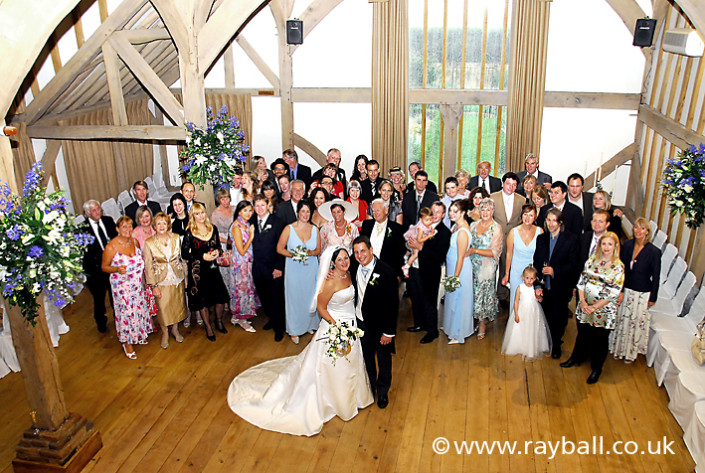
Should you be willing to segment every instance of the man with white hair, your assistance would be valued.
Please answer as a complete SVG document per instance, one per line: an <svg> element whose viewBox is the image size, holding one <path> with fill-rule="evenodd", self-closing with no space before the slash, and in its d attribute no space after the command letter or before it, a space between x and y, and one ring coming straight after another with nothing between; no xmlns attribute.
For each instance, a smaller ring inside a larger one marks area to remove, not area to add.
<svg viewBox="0 0 705 473"><path fill-rule="evenodd" d="M543 184L548 189L550 189L552 185L552 177L549 175L538 170L539 164L539 159L535 154L529 153L525 158L525 170L517 173L518 181L518 188L516 192L523 193L523 179L528 175L533 175L537 180L537 185Z"/></svg>
<svg viewBox="0 0 705 473"><path fill-rule="evenodd" d="M341 152L336 148L332 148L327 152L326 159L326 164L334 164L336 167L336 179L343 184L343 189L346 196L347 194L347 187L348 185L345 170L340 167L341 157ZM312 181L316 181L320 182L323 176L323 172L327 165L324 165L312 175Z"/></svg>
<svg viewBox="0 0 705 473"><path fill-rule="evenodd" d="M101 270L103 251L108 242L118 234L112 217L103 216L101 207L99 202L95 200L88 200L83 205L83 209L86 219L81 229L83 233L95 236L95 241L86 248L83 259L83 266L86 277L86 286L93 297L94 303L94 318L99 332L104 333L107 329L107 322L105 301L106 291L110 296L110 301L112 306L112 298L108 274Z"/></svg>
<svg viewBox="0 0 705 473"><path fill-rule="evenodd" d="M369 237L372 245L374 255L389 265L395 272L400 280L401 279L405 244L401 225L388 219L388 211L389 203L380 198L373 200L371 206L373 219L363 221L360 234Z"/></svg>

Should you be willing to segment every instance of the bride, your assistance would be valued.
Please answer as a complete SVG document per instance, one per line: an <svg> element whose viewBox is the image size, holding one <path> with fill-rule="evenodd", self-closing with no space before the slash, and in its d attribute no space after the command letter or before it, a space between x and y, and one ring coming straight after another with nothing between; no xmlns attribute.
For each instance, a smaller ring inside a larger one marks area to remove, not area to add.
<svg viewBox="0 0 705 473"><path fill-rule="evenodd" d="M352 349L345 359L340 359L334 364L326 354L329 325L344 321L353 327L356 323L354 304L355 291L349 273L350 257L346 248L339 248L332 252L331 261L321 261L319 273L317 304L319 313L323 320L309 345L297 356L271 360L249 369L237 376L232 382L228 391L228 404L235 413L247 421L263 429L297 435L311 436L320 432L324 423L336 415L347 422L358 414L358 409L367 407L374 402L366 372L359 338L353 342ZM327 279L327 269L332 267L334 277Z"/></svg>

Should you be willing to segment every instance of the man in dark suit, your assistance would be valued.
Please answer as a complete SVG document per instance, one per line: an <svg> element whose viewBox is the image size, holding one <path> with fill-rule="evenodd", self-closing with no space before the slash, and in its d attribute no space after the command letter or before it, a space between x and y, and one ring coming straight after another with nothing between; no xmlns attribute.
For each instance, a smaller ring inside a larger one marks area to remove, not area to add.
<svg viewBox="0 0 705 473"><path fill-rule="evenodd" d="M478 164L477 169L478 175L471 177L469 181L468 180L467 190L473 189L476 187L483 187L490 194L498 192L502 189L502 181L498 178L490 175L491 171L491 164L487 161L483 161Z"/></svg>
<svg viewBox="0 0 705 473"><path fill-rule="evenodd" d="M398 294L398 281L394 270L384 262L374 256L370 240L365 236L359 236L352 242L356 264L351 265L350 271L352 282L356 292L355 308L358 325L365 333L361 340L364 360L373 395L377 395L377 403L380 408L385 408L389 402L388 394L392 379L392 355L395 351L394 339L396 332L399 299Z"/></svg>
<svg viewBox="0 0 705 473"><path fill-rule="evenodd" d="M186 208L185 210L187 214L194 203L198 203L204 206L206 205L202 203L195 200L197 194L196 193L195 186L190 182L184 182L181 186L181 193L184 197L186 201ZM174 212L170 204L167 209L167 215L174 215Z"/></svg>
<svg viewBox="0 0 705 473"><path fill-rule="evenodd" d="M577 268L576 275L579 275L589 257L594 254L600 237L609 229L610 221L610 217L609 212L602 209L596 209L592 216L591 225L591 229L586 231L580 235L580 251L577 263Z"/></svg>
<svg viewBox="0 0 705 473"><path fill-rule="evenodd" d="M579 207L582 212L583 218L583 230L590 230L593 212L593 193L584 192L584 179L579 173L573 173L567 178L568 192L568 202Z"/></svg>
<svg viewBox="0 0 705 473"><path fill-rule="evenodd" d="M409 278L407 284L407 290L411 299L414 325L406 330L410 332L427 331L426 335L420 340L422 344L430 343L438 337L438 320L437 301L441 275L441 268L445 260L448 249L450 245L451 232L442 222L445 212L445 206L439 200L431 206L433 218L432 227L436 230L436 234L424 243L420 244L414 239L410 240L408 246L412 249L420 249L418 258L409 270Z"/></svg>
<svg viewBox="0 0 705 473"><path fill-rule="evenodd" d="M403 228L407 229L412 225L416 224L418 220L418 216L420 208L428 207L430 208L433 203L439 201L439 196L434 192L427 189L428 177L425 171L421 170L416 173L414 181L415 189L411 192L407 192L404 196L402 202L402 216Z"/></svg>
<svg viewBox="0 0 705 473"><path fill-rule="evenodd" d="M254 235L252 243L253 255L253 262L252 271L254 283L265 313L270 317L264 329L273 328L275 335L275 341L281 341L284 335L285 325L284 291L283 274L285 262L283 256L277 253L276 249L278 241L285 224L278 218L270 214L267 199L263 195L259 194L255 196L253 205L255 213L251 222L254 227Z"/></svg>
<svg viewBox="0 0 705 473"><path fill-rule="evenodd" d="M397 276L401 279L402 275L403 258L405 250L405 246L402 227L398 223L388 220L388 203L379 198L372 201L371 207L373 218L372 220L364 220L359 234L366 236L370 239L375 256L386 263L396 272Z"/></svg>
<svg viewBox="0 0 705 473"><path fill-rule="evenodd" d="M556 359L560 358L562 340L568 320L568 306L576 280L578 243L576 235L569 232L563 231L563 214L556 208L552 208L547 212L545 227L545 232L537 237L533 263L538 272L538 277L542 287L539 292L543 295L542 305L553 341L552 358Z"/></svg>
<svg viewBox="0 0 705 473"><path fill-rule="evenodd" d="M150 210L153 216L162 211L159 203L147 200L148 194L148 185L142 180L134 182L132 189L137 200L127 206L124 210L125 215L131 218L135 224L136 227L140 223L136 221L136 215L137 209L141 206L147 206Z"/></svg>
<svg viewBox="0 0 705 473"><path fill-rule="evenodd" d="M305 185L303 181L299 180L291 181L290 193L291 191L291 200L280 202L275 208L275 215L283 221L285 225L289 225L297 220L297 207L300 200L303 199L305 192Z"/></svg>
<svg viewBox="0 0 705 473"><path fill-rule="evenodd" d="M326 158L327 164L334 164L336 167L336 179L343 184L344 193L347 195L347 183L346 174L344 169L340 168L341 156L340 152L337 148L333 148L328 151ZM312 181L320 181L323 176L323 172L326 166L322 166L320 169L315 172L312 176Z"/></svg>
<svg viewBox="0 0 705 473"><path fill-rule="evenodd" d="M379 196L378 190L383 180L379 178L380 171L379 164L376 160L369 160L366 166L368 178L360 183L361 187L361 198L366 201L369 205L373 200Z"/></svg>
<svg viewBox="0 0 705 473"><path fill-rule="evenodd" d="M518 192L523 194L523 180L527 175L532 174L537 180L537 184L543 184L549 190L552 186L552 177L549 175L538 170L539 164L538 156L530 153L525 158L525 170L517 173L519 184Z"/></svg>
<svg viewBox="0 0 705 473"><path fill-rule="evenodd" d="M410 163L408 168L411 181L407 184L406 193L414 191L415 186L415 178L417 172L423 170L422 166L419 162L413 161L415 162ZM427 185L427 189L432 192L438 194L437 187L435 183L429 180Z"/></svg>
<svg viewBox="0 0 705 473"><path fill-rule="evenodd" d="M283 152L282 157L289 167L289 174L292 180L300 180L304 182L305 186L305 190L309 190L312 180L312 175L310 167L298 163L298 155L296 151L292 149L288 149Z"/></svg>
<svg viewBox="0 0 705 473"><path fill-rule="evenodd" d="M111 217L102 216L102 209L99 202L95 200L88 200L83 206L86 221L81 228L82 232L94 236L95 240L86 249L83 259L83 268L86 275L86 284L93 298L94 304L94 318L99 332L104 333L107 329L107 322L105 301L106 291L109 295L112 306L112 297L110 290L109 275L101 270L103 251L108 242L117 235L116 225Z"/></svg>
<svg viewBox="0 0 705 473"><path fill-rule="evenodd" d="M583 229L583 215L579 208L571 203L567 202L567 185L561 181L556 181L553 185L549 192L551 204L543 206L540 211L537 220L537 226L543 227L548 211L552 208L556 208L562 212L563 220L565 231L572 233L577 236L581 234Z"/></svg>

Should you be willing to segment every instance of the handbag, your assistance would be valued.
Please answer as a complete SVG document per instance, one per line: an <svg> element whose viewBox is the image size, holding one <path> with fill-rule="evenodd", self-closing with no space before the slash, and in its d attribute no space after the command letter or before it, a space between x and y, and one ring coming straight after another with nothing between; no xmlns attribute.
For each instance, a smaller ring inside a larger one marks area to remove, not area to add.
<svg viewBox="0 0 705 473"><path fill-rule="evenodd" d="M223 256L220 256L216 258L216 263L218 266L225 267L229 267L231 263L229 258L227 254L224 253Z"/></svg>
<svg viewBox="0 0 705 473"><path fill-rule="evenodd" d="M699 365L705 364L705 321L698 323L697 332L693 341L691 345L691 352L693 356L694 361Z"/></svg>

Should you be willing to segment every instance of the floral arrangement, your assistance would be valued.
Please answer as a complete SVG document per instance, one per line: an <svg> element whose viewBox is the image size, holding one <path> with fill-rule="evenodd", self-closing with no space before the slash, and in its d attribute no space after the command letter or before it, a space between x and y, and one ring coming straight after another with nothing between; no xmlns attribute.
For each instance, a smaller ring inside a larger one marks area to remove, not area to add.
<svg viewBox="0 0 705 473"><path fill-rule="evenodd" d="M305 263L309 256L309 250L305 247L299 244L292 252L292 260L298 262Z"/></svg>
<svg viewBox="0 0 705 473"><path fill-rule="evenodd" d="M451 293L458 289L461 285L459 278L454 276L447 276L442 279L442 284L444 288L447 293Z"/></svg>
<svg viewBox="0 0 705 473"><path fill-rule="evenodd" d="M186 140L187 148L179 154L182 162L182 170L184 177L195 185L203 186L209 180L213 186L222 187L230 183L237 167L241 167L246 159L245 155L249 152L249 146L242 143L244 139L244 133L239 127L239 119L227 116L228 111L226 106L223 106L215 117L212 108L207 108L207 126L205 130L198 127L191 122L187 122L188 135Z"/></svg>
<svg viewBox="0 0 705 473"><path fill-rule="evenodd" d="M352 344L355 340L364 336L364 331L358 328L350 326L347 322L339 322L330 326L328 332L328 337L323 339L327 341L327 349L326 354L331 358L334 365L337 360L342 357L346 357L350 353Z"/></svg>
<svg viewBox="0 0 705 473"><path fill-rule="evenodd" d="M676 158L668 159L661 183L669 205L671 205L673 214L680 213L684 215L686 223L690 228L694 229L701 225L705 216L705 144L701 143L698 147L692 146L686 150L681 151Z"/></svg>
<svg viewBox="0 0 705 473"><path fill-rule="evenodd" d="M66 211L67 204L62 190L46 195L46 189L40 186L43 174L40 163L35 163L27 174L21 196L14 195L6 183L0 184L0 289L11 305L18 305L24 317L33 325L38 314L37 298L43 290L57 307L62 307L74 301L72 293L84 279L82 261L85 247L93 242L94 237L80 232Z"/></svg>

